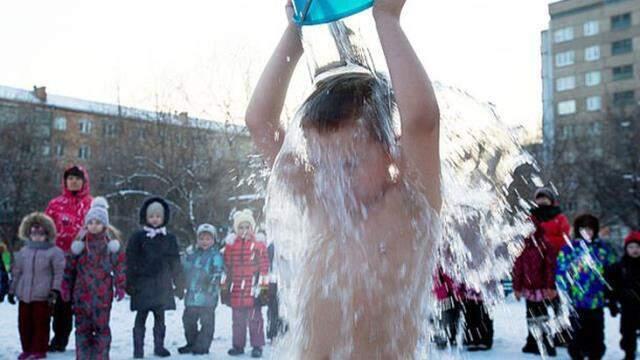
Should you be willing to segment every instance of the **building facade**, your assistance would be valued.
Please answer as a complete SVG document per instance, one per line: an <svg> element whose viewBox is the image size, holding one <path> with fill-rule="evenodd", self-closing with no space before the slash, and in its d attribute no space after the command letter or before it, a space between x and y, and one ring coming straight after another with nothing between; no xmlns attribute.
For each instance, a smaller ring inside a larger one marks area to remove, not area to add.
<svg viewBox="0 0 640 360"><path fill-rule="evenodd" d="M45 87L34 87L32 91L0 86L0 168L6 180L0 187L0 238L10 243L20 218L30 211L43 210L48 200L59 194L63 170L69 164L81 164L89 170L93 195L107 196L112 204L111 211L117 225L127 230L137 225L136 208L145 196L160 195L170 199L186 238L197 221L223 222L233 204L229 204L228 198L250 191L237 185L247 175L251 142L246 129L242 126L190 117L185 113L163 113L48 94Z"/></svg>
<svg viewBox="0 0 640 360"><path fill-rule="evenodd" d="M640 130L637 116L640 97L640 0L563 0L549 4L550 28L542 32L543 132L544 143L543 161L548 168L563 169L564 174L558 174L555 180L564 190L574 195L566 204L570 212L599 211L603 204L589 194L599 191L603 186L596 181L587 187L586 176L580 173L586 167L597 168L604 164L624 174L635 171L637 161L630 158L634 145L637 150L639 146L626 138L635 138ZM616 194L621 197L628 194Z"/></svg>

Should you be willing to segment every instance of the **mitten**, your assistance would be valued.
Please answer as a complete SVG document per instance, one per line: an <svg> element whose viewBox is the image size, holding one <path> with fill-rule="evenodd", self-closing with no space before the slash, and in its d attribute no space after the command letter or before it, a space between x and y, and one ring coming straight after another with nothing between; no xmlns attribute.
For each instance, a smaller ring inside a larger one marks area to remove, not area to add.
<svg viewBox="0 0 640 360"><path fill-rule="evenodd" d="M117 290L116 288L115 296L117 301L122 301L124 299L125 295L125 291L123 289L119 288Z"/></svg>
<svg viewBox="0 0 640 360"><path fill-rule="evenodd" d="M48 295L48 296L47 300L50 307L54 307L60 297L60 292L57 290L51 290Z"/></svg>

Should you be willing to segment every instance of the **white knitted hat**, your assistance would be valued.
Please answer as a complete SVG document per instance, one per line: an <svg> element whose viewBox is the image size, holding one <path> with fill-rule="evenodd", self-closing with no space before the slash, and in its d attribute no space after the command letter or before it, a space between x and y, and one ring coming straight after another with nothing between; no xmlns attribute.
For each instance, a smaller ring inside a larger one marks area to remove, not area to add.
<svg viewBox="0 0 640 360"><path fill-rule="evenodd" d="M236 212L233 216L234 221L233 223L233 227L236 233L239 233L238 228L241 223L245 223L245 222L250 224L253 230L255 230L255 219L254 219L252 211L250 209L246 209L241 211Z"/></svg>

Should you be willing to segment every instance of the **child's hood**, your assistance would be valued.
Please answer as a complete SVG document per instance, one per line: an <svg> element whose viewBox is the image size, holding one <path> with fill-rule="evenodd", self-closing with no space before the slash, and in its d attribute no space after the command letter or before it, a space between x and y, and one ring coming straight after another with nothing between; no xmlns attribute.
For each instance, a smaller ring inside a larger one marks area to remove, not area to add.
<svg viewBox="0 0 640 360"><path fill-rule="evenodd" d="M39 212L35 212L26 216L22 221L19 228L18 234L21 239L26 241L30 239L30 230L33 225L37 224L43 227L49 235L47 237L47 241L54 245L57 233L54 222L49 216L43 213Z"/></svg>
<svg viewBox="0 0 640 360"><path fill-rule="evenodd" d="M83 166L77 165L72 165L67 167L64 171L66 172L71 169L75 167L82 172L84 176L83 187L75 196L81 198L90 194L90 180L88 172ZM62 191L63 195L68 196L73 196L72 192L66 188L66 182L63 176L62 183Z"/></svg>
<svg viewBox="0 0 640 360"><path fill-rule="evenodd" d="M139 213L140 219L140 225L148 225L147 222L146 217L148 207L153 203L156 202L160 203L164 209L164 214L163 223L157 227L162 227L166 226L169 222L170 218L170 208L166 200L160 197L151 197L146 199L141 208Z"/></svg>

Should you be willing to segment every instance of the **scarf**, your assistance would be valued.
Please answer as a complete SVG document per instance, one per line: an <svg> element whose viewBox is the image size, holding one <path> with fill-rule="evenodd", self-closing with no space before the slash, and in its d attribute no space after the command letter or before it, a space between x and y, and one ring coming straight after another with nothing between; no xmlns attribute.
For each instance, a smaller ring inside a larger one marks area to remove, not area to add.
<svg viewBox="0 0 640 360"><path fill-rule="evenodd" d="M154 228L146 226L144 226L144 229L146 233L146 236L150 238L153 238L158 235L165 235L167 234L166 227Z"/></svg>
<svg viewBox="0 0 640 360"><path fill-rule="evenodd" d="M41 242L37 242L29 240L26 241L26 246L29 248L42 250L43 249L48 249L54 246L53 245L47 241Z"/></svg>
<svg viewBox="0 0 640 360"><path fill-rule="evenodd" d="M537 219L542 222L546 222L551 220L562 213L561 207L555 206L543 205L541 206L535 207L531 209L531 214Z"/></svg>

